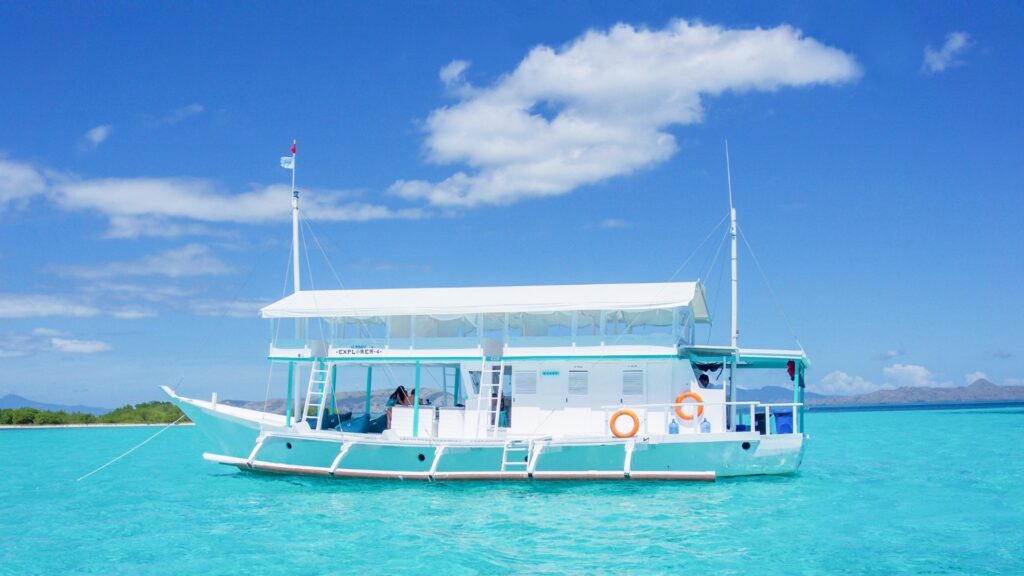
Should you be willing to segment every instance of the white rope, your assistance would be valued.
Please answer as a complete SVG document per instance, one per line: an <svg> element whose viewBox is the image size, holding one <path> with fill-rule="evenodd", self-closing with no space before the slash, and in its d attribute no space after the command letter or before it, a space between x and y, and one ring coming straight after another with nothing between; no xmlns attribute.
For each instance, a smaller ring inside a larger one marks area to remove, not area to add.
<svg viewBox="0 0 1024 576"><path fill-rule="evenodd" d="M173 422L169 424L145 440L122 454L90 472L78 478L76 481L80 481L104 469L125 457L143 446L186 417L184 414Z"/></svg>

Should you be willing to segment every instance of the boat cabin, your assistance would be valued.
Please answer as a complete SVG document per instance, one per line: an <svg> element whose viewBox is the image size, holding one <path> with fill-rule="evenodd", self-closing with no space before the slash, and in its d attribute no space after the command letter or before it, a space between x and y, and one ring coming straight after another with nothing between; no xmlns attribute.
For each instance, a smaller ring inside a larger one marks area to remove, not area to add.
<svg viewBox="0 0 1024 576"><path fill-rule="evenodd" d="M361 290L300 290L260 310L262 317L273 320L269 360L289 364L287 425L408 439L597 438L760 430L794 431L806 359L801 351L764 351L695 345L696 326L711 323L703 285L696 282ZM735 402L735 371L748 368L787 369L794 384L794 404L786 411L756 414L753 406ZM354 418L334 408L340 368L350 376L356 368L366 377L363 414ZM374 391L379 399L394 391L389 407L374 406ZM438 375L424 382L427 369ZM428 389L435 402L427 405Z"/></svg>

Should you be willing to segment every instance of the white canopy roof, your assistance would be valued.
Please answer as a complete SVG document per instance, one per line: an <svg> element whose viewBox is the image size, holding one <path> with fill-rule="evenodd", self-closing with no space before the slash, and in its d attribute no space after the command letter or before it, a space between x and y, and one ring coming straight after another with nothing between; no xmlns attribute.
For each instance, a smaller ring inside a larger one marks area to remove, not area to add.
<svg viewBox="0 0 1024 576"><path fill-rule="evenodd" d="M377 317L415 315L450 317L494 313L544 313L601 310L635 311L689 308L695 321L704 322L709 320L703 285L691 282L647 283L489 287L299 291L259 310L263 318L304 318Z"/></svg>

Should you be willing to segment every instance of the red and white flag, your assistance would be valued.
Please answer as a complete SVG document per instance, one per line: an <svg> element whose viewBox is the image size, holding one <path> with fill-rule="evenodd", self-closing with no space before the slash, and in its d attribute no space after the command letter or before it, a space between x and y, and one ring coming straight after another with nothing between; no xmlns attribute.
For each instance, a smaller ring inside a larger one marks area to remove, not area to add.
<svg viewBox="0 0 1024 576"><path fill-rule="evenodd" d="M286 169L294 170L294 157L296 153L296 144L293 140L293 143L290 149L292 156L285 156L280 158L281 166Z"/></svg>

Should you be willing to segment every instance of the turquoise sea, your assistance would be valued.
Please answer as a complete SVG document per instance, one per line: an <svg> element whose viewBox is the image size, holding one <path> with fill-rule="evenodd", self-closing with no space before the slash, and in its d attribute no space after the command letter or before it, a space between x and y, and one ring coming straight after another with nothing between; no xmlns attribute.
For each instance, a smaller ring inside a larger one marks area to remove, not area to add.
<svg viewBox="0 0 1024 576"><path fill-rule="evenodd" d="M156 432L154 428L24 430L0 431L0 574L374 574L397 573L468 574L516 573L785 574L1024 574L1024 407L940 411L812 413L806 417L811 441L797 476L735 479L706 484L639 482L434 483L305 479L253 475L202 461L205 439L196 427L172 428L135 453L82 482L74 480Z"/></svg>

